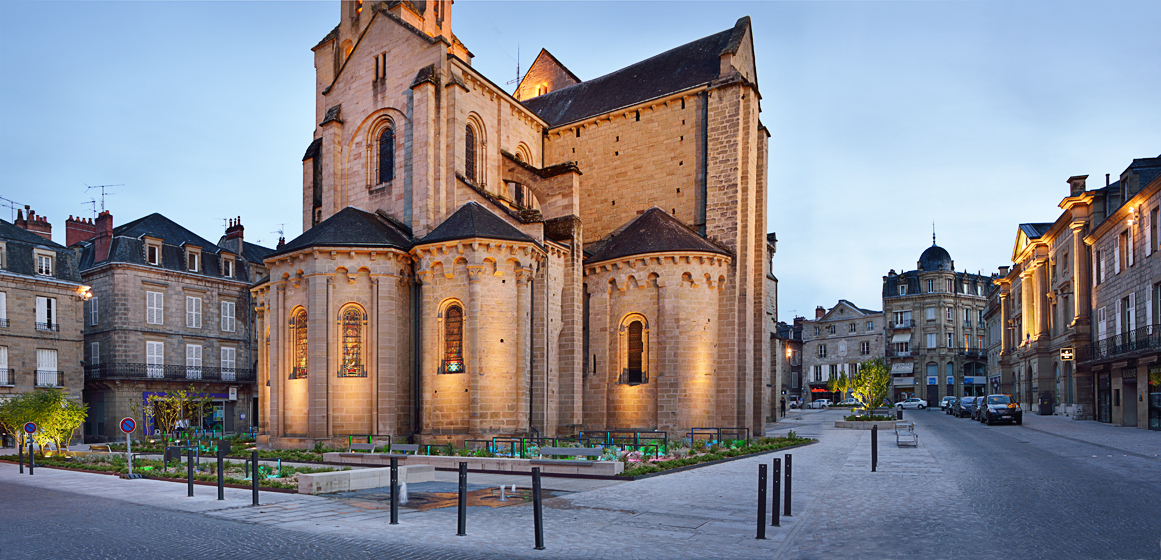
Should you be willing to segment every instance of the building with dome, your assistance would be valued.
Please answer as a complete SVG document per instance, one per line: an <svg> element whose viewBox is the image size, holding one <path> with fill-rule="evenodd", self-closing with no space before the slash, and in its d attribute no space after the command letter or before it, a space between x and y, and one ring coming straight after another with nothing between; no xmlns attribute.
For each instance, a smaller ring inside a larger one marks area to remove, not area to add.
<svg viewBox="0 0 1161 560"><path fill-rule="evenodd" d="M760 105L750 20L600 77L583 81L543 50L512 95L472 67L472 53L451 31L452 1L341 2L340 23L313 48L316 73L316 125L303 158L302 233L264 259L271 274L253 288L259 342L260 440L283 448L358 434L427 443L530 434L552 436L607 429L663 430L678 438L692 427L743 427L760 434L774 407L775 287L766 228L767 130L759 120Z"/></svg>
<svg viewBox="0 0 1161 560"><path fill-rule="evenodd" d="M886 355L892 376L891 396L895 401L912 397L924 398L931 406L937 406L943 396L973 396L987 394L987 362L985 313L987 306L987 296L992 288L992 276L955 271L955 264L948 251L936 244L933 234L933 244L920 255L916 269L898 273L893 269L883 279L883 307L886 323Z"/></svg>

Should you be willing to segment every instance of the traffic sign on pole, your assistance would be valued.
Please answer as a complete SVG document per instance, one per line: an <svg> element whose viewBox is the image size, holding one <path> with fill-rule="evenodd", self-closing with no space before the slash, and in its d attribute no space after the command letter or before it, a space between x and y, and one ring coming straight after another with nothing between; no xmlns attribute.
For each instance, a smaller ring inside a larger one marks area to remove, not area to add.
<svg viewBox="0 0 1161 560"><path fill-rule="evenodd" d="M128 475L129 478L133 478L130 434L135 430L136 424L134 419L130 417L125 417L120 421L119 426L121 430L125 433L126 439L126 455Z"/></svg>
<svg viewBox="0 0 1161 560"><path fill-rule="evenodd" d="M23 427L24 431L28 434L35 434L38 428L34 422L26 422Z"/></svg>
<svg viewBox="0 0 1161 560"><path fill-rule="evenodd" d="M120 422L120 428L123 432L127 434L132 433L135 429L136 424L134 419L130 417L125 417Z"/></svg>

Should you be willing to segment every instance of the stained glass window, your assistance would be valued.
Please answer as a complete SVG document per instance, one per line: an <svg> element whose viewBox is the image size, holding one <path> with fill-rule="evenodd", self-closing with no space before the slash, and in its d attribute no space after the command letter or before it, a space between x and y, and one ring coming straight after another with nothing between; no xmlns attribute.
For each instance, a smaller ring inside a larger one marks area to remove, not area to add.
<svg viewBox="0 0 1161 560"><path fill-rule="evenodd" d="M642 362L644 345L643 342L643 324L639 321L634 321L629 325L628 334L628 349L627 382L631 384L642 382Z"/></svg>
<svg viewBox="0 0 1161 560"><path fill-rule="evenodd" d="M295 357L289 379L299 379L307 377L307 312L303 309L299 309L294 315L291 320L291 324L294 353Z"/></svg>
<svg viewBox="0 0 1161 560"><path fill-rule="evenodd" d="M366 371L364 367L362 358L363 342L363 332L366 321L366 317L360 308L352 306L344 309L341 313L340 319L341 337L341 363L338 377L366 377Z"/></svg>
<svg viewBox="0 0 1161 560"><path fill-rule="evenodd" d="M392 128L388 127L383 130L379 138L379 156L378 183L384 183L388 182L393 179L394 165L394 132Z"/></svg>
<svg viewBox="0 0 1161 560"><path fill-rule="evenodd" d="M475 132L471 126L467 126L465 133L465 177L474 182L478 182L476 175L476 143Z"/></svg>
<svg viewBox="0 0 1161 560"><path fill-rule="evenodd" d="M462 308L456 304L447 308L444 313L444 373L460 373L464 371L464 367L462 347L463 335L463 315Z"/></svg>

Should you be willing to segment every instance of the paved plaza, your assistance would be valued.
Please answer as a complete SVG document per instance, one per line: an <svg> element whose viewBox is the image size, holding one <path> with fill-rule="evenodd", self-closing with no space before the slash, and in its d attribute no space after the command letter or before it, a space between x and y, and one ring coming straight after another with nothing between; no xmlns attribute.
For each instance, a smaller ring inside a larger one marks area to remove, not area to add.
<svg viewBox="0 0 1161 560"><path fill-rule="evenodd" d="M372 556L395 558L701 558L872 559L973 557L1101 559L1161 558L1161 433L1028 414L1023 426L985 426L936 411L906 411L920 436L918 448L898 448L890 431L881 434L878 472L870 472L870 432L834 429L841 411L800 411L769 427L772 434L791 430L820 439L819 443L794 449L794 515L767 529L768 540L755 540L757 464L782 456L782 452L631 482L544 477L544 488L554 496L545 502L546 551L533 551L532 506L469 507L466 537L456 537L456 508L401 509L400 526L390 526L387 505L369 492L317 497L263 491L262 506L252 508L248 490L226 489L226 501L217 501L215 487L198 485L195 498L187 498L185 485L41 468L34 476L18 475L15 465L0 464L0 558L344 558ZM470 474L471 489L530 484L526 476ZM437 473L437 482L416 485L414 492L454 489L455 473Z"/></svg>

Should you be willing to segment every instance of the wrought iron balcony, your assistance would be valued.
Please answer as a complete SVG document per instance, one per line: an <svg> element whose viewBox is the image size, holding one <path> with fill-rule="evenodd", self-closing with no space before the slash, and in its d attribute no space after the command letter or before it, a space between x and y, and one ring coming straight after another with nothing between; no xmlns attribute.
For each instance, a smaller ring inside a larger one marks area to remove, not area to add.
<svg viewBox="0 0 1161 560"><path fill-rule="evenodd" d="M48 323L36 322L35 325L35 329L39 331L59 331L59 324L55 323Z"/></svg>
<svg viewBox="0 0 1161 560"><path fill-rule="evenodd" d="M185 381L197 383L216 382L253 384L256 378L254 369L210 367L203 366L168 365L117 362L85 367L85 377L90 380L109 379L150 379L174 381Z"/></svg>
<svg viewBox="0 0 1161 560"><path fill-rule="evenodd" d="M6 318L0 318L0 328L5 328L9 327L9 320Z"/></svg>
<svg viewBox="0 0 1161 560"><path fill-rule="evenodd" d="M893 326L894 329L909 329L915 327L915 319L907 320L900 323L898 322L894 323Z"/></svg>
<svg viewBox="0 0 1161 560"><path fill-rule="evenodd" d="M62 372L46 370L36 370L36 386L41 387L60 387L61 385Z"/></svg>
<svg viewBox="0 0 1161 560"><path fill-rule="evenodd" d="M1139 355L1161 351L1161 325L1153 325L1136 329L1125 333L1109 336L1099 341L1076 348L1075 360L1081 363L1135 357Z"/></svg>
<svg viewBox="0 0 1161 560"><path fill-rule="evenodd" d="M14 373L14 369L10 368L0 368L0 386L15 386Z"/></svg>

